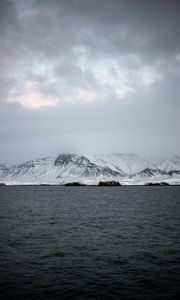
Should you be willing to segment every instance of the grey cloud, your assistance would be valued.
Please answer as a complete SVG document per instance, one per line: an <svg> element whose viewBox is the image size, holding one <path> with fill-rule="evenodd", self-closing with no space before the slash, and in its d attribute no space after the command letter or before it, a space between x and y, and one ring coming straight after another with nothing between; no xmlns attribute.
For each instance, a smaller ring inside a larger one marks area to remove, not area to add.
<svg viewBox="0 0 180 300"><path fill-rule="evenodd" d="M111 151L156 151L160 154L165 153L178 153L180 148L179 133L180 129L179 114L180 105L179 96L180 62L177 57L180 53L180 2L165 0L152 1L142 0L69 0L55 0L9 1L1 0L0 5L0 60L1 64L0 73L0 100L1 104L0 115L0 134L1 144L0 153L2 161L22 160L38 156L56 154L60 151L78 152ZM12 95L22 95L27 89L32 89L37 93L41 93L43 97L52 96L57 100L57 107L41 107L37 109L23 108L20 103L6 103ZM83 90L90 92L90 100L94 91L96 100L88 103L81 101L67 102L68 97L76 97L76 88L83 98ZM124 94L121 98L115 90L115 85L120 85L123 80L125 89L131 88L135 90ZM155 75L154 84L141 83L144 78L143 67L147 73L147 81ZM125 73L118 75L121 70ZM155 78L161 75L161 79Z"/></svg>
<svg viewBox="0 0 180 300"><path fill-rule="evenodd" d="M0 3L0 33L3 34L7 34L9 30L14 30L14 26L16 25L16 18L15 9L13 4L12 1L6 0L2 0Z"/></svg>
<svg viewBox="0 0 180 300"><path fill-rule="evenodd" d="M130 48L135 51L139 51L144 48L149 55L152 50L156 54L162 51L161 55L174 51L179 51L180 42L177 37L180 32L180 17L179 19L180 3L176 0L171 1L165 0L152 1L144 0L125 0L114 0L110 1L106 0L94 1L95 0L78 1L53 1L54 5L58 6L59 5L63 8L62 11L71 25L79 28L81 33L85 27L87 32L92 30L96 34L98 39L102 39L113 46L120 46L119 51ZM37 5L41 3L50 2L48 1L37 1ZM122 32L125 34L123 39ZM84 38L86 39L86 34Z"/></svg>

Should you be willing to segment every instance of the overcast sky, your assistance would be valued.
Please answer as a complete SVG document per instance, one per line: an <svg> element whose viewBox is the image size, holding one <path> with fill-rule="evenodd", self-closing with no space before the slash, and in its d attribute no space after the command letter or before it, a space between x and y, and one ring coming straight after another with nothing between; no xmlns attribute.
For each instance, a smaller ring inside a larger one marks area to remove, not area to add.
<svg viewBox="0 0 180 300"><path fill-rule="evenodd" d="M180 149L180 0L170 0L35 0L0 0L0 162L11 162L27 160L37 157L56 155L61 152L71 152L94 153L105 152L135 152L153 155L157 152L159 156L178 154Z"/></svg>

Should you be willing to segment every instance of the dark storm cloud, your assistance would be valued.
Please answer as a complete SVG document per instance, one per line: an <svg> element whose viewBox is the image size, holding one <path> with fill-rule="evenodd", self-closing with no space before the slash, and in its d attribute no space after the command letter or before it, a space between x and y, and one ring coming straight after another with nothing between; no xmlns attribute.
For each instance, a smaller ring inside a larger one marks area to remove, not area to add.
<svg viewBox="0 0 180 300"><path fill-rule="evenodd" d="M151 1L143 0L59 0L12 0L1 0L0 5L0 99L1 106L0 117L1 159L9 161L25 159L37 156L55 154L61 151L76 151L80 152L103 151L137 151L152 152L155 148L159 154L166 153L178 153L180 145L179 136L180 125L179 118L180 103L179 99L180 89L179 85L180 75L180 2L164 0Z"/></svg>
<svg viewBox="0 0 180 300"><path fill-rule="evenodd" d="M14 6L12 2L7 0L2 0L0 3L0 31L2 34L6 32L9 27L13 30L13 26L14 26L16 22L15 21L15 13Z"/></svg>
<svg viewBox="0 0 180 300"><path fill-rule="evenodd" d="M124 1L118 0L97 0L78 0L74 1L51 1L51 5L49 1L37 1L36 5L51 7L59 7L58 14L62 20L64 16L68 23L70 22L69 26L77 26L79 30L85 33L82 37L87 43L86 37L89 38L88 29L90 32L95 31L98 38L103 39L114 48L119 46L118 51L130 49L129 51L135 50L138 51L143 48L150 54L151 50L155 54L160 54L161 56L166 53L170 53L179 51L180 41L178 37L180 33L180 20L179 16L180 6L180 2L176 0L171 1L167 0L150 1L146 0L128 0Z"/></svg>

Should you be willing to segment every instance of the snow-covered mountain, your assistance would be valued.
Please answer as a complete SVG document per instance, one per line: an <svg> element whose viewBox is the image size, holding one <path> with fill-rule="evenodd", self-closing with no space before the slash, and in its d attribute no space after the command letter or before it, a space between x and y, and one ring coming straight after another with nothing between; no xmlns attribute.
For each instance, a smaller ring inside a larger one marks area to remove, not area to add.
<svg viewBox="0 0 180 300"><path fill-rule="evenodd" d="M136 184L151 181L166 181L170 183L180 183L180 157L174 157L170 159L165 159L149 161L142 159L134 154L128 155L116 153L114 154L92 155L93 156L77 154L61 154L57 157L42 158L14 165L0 164L0 182L3 182L7 184L44 183L65 183L75 181L92 184L96 184L100 180L118 180L125 184Z"/></svg>

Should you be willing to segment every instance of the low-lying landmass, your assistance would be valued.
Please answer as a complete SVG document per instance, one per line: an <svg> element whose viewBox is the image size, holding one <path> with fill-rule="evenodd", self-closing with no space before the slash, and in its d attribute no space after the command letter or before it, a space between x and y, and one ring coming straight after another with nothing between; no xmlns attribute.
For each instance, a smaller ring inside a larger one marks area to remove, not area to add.
<svg viewBox="0 0 180 300"><path fill-rule="evenodd" d="M149 182L144 184L146 185L144 186L169 186L169 183L165 182Z"/></svg>
<svg viewBox="0 0 180 300"><path fill-rule="evenodd" d="M101 186L121 186L120 182L119 181L115 181L111 180L113 181L99 181L98 185Z"/></svg>
<svg viewBox="0 0 180 300"><path fill-rule="evenodd" d="M70 183L65 183L64 186L86 186L86 184L78 182L68 182Z"/></svg>

